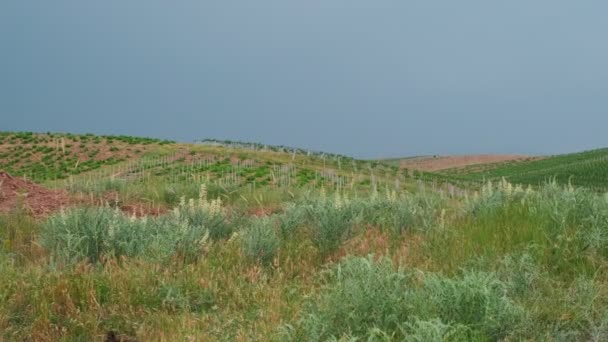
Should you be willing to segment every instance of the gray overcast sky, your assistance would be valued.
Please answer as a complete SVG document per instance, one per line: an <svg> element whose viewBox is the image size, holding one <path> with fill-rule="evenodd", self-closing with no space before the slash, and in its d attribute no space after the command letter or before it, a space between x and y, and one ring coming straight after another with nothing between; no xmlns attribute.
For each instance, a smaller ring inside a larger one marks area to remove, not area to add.
<svg viewBox="0 0 608 342"><path fill-rule="evenodd" d="M258 0L254 1L208 0L158 1L154 0L54 1L2 0L0 4L0 130L66 131L153 136L187 141L208 137L281 144L368 157L428 154L515 153L548 154L608 146L608 43L608 3L604 0L514 0L504 1L364 0Z"/></svg>

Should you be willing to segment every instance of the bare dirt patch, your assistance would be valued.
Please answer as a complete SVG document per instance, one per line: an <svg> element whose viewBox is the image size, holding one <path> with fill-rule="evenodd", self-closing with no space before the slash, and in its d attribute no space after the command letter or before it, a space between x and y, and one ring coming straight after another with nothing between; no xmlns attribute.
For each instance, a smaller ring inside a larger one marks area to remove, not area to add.
<svg viewBox="0 0 608 342"><path fill-rule="evenodd" d="M104 194L103 198L91 198L87 196L70 196L67 191L50 189L20 177L14 177L5 172L0 171L0 213L4 213L19 209L25 210L29 214L37 218L44 218L63 208L79 205L92 206L117 205L121 210L127 214L139 217L148 216L157 216L167 213L167 208L156 206L146 203L133 202L127 203L119 203L117 194L112 192Z"/></svg>
<svg viewBox="0 0 608 342"><path fill-rule="evenodd" d="M22 178L14 177L5 172L0 171L0 212L8 212L17 208L22 208L36 217L45 216L70 204L70 198L66 192L62 190L52 190L39 185Z"/></svg>
<svg viewBox="0 0 608 342"><path fill-rule="evenodd" d="M524 155L493 155L487 154L485 155L474 155L452 156L443 156L407 159L401 161L400 166L402 168L421 171L436 171L461 168L474 165L478 165L497 164L506 162L530 160L536 159L538 158Z"/></svg>

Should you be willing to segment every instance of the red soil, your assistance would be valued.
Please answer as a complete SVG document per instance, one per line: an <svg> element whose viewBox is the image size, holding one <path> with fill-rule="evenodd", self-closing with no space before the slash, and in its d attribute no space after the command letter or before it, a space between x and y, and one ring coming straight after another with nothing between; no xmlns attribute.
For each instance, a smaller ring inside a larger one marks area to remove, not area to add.
<svg viewBox="0 0 608 342"><path fill-rule="evenodd" d="M118 196L114 193L109 193L105 194L103 199L93 199L86 197L75 197L69 196L67 192L63 190L52 190L19 177L14 177L5 172L0 171L0 212L8 212L18 208L22 208L34 217L45 217L63 208L80 204L85 205L104 205L113 204ZM135 203L119 204L121 210L126 213L140 217L143 216L157 216L166 213L166 208L135 202Z"/></svg>
<svg viewBox="0 0 608 342"><path fill-rule="evenodd" d="M8 212L16 208L21 207L36 217L45 216L70 204L70 199L66 191L49 189L24 179L11 176L5 172L0 172L0 212Z"/></svg>
<svg viewBox="0 0 608 342"><path fill-rule="evenodd" d="M406 159L401 161L400 167L413 170L426 171L437 171L455 168L460 168L473 165L494 164L512 161L518 161L531 159L535 158L533 157L522 155L467 155L463 156L443 156L423 158Z"/></svg>

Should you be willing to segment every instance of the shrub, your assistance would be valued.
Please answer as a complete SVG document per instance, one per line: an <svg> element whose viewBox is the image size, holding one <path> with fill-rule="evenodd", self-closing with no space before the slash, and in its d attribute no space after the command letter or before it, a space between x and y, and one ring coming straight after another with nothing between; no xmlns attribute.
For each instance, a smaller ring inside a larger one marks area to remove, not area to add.
<svg viewBox="0 0 608 342"><path fill-rule="evenodd" d="M258 262L263 265L267 265L271 264L278 251L279 245L279 239L273 228L273 221L267 217L253 219L249 228L245 228L242 234L242 246L244 255L253 262Z"/></svg>
<svg viewBox="0 0 608 342"><path fill-rule="evenodd" d="M137 256L165 260L169 258L176 258L184 262L194 262L202 255L210 237L220 238L228 235L233 230L226 218L220 200L208 201L202 196L197 200L190 200L186 205L185 200L168 215L155 218L142 218L128 217L120 211L104 207L100 208L77 208L51 216L43 226L41 238L43 245L50 250L57 261L64 263L72 263L87 260L93 263L101 261L106 257Z"/></svg>
<svg viewBox="0 0 608 342"><path fill-rule="evenodd" d="M228 221L226 212L222 205L221 199L207 200L207 189L204 185L199 187L199 199L189 199L187 202L183 196L179 204L174 210L174 214L186 220L189 225L194 226L203 226L208 230L210 238L214 240L227 239L234 231L234 224Z"/></svg>
<svg viewBox="0 0 608 342"><path fill-rule="evenodd" d="M548 278L548 275L542 271L532 255L532 252L524 251L524 252L508 255L501 260L497 273L498 272L499 277L507 284L510 294L523 297L536 292L539 283L542 278Z"/></svg>
<svg viewBox="0 0 608 342"><path fill-rule="evenodd" d="M293 236L297 231L301 227L306 223L306 211L302 205L290 204L283 213L279 214L275 216L279 224L279 229L282 239L287 239Z"/></svg>
<svg viewBox="0 0 608 342"><path fill-rule="evenodd" d="M327 255L340 247L344 240L351 236L355 224L357 220L357 214L354 207L348 201L344 201L338 193L334 200L323 198L315 200L307 206L308 220L312 223L310 228L312 242L318 249L322 255Z"/></svg>
<svg viewBox="0 0 608 342"><path fill-rule="evenodd" d="M396 235L399 235L406 231L427 231L437 226L441 217L440 210L445 203L444 199L439 195L426 192L411 194L403 194L399 195L395 192L387 192L386 196L382 197L376 196L366 200L358 200L356 204L361 212L362 222L381 227Z"/></svg>
<svg viewBox="0 0 608 342"><path fill-rule="evenodd" d="M43 226L41 240L43 246L52 251L54 258L67 263L76 262L86 259L94 263L98 262L108 250L116 231L122 231L124 226L128 225L128 220L120 213L109 208L78 208L52 216ZM121 244L124 248L127 241L121 241Z"/></svg>
<svg viewBox="0 0 608 342"><path fill-rule="evenodd" d="M498 340L507 336L510 332L515 331L518 323L522 321L523 311L513 304L507 296L507 288L506 284L497 279L493 273L473 272L467 272L459 279L452 279L437 275L432 275L428 277L422 290L422 296L427 302L428 307L433 308L434 313L444 322L461 324L481 333L491 340Z"/></svg>
<svg viewBox="0 0 608 342"><path fill-rule="evenodd" d="M492 273L466 272L461 277L449 278L436 274L422 275L395 269L388 259L374 261L372 257L364 258L349 257L329 271L319 297L311 299L302 316L295 326L285 326L283 332L289 339L315 341L348 338L399 340L425 341L430 340L497 340L509 337L517 337L522 331L519 325L525 317L525 312L511 301L507 295L507 286Z"/></svg>
<svg viewBox="0 0 608 342"><path fill-rule="evenodd" d="M300 340L318 341L349 336L363 337L368 335L374 327L391 335L398 331L401 323L407 320L411 312L408 302L408 295L410 291L408 277L403 273L394 271L391 263L387 259L375 263L372 258L348 258L328 272L324 287L319 299L310 303L297 328L293 330L291 337Z"/></svg>

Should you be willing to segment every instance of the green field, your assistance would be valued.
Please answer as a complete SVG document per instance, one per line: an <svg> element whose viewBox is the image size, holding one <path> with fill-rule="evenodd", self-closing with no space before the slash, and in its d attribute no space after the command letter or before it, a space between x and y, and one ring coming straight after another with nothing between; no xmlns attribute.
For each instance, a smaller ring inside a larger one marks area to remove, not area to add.
<svg viewBox="0 0 608 342"><path fill-rule="evenodd" d="M456 179L472 181L495 180L503 177L513 183L538 185L554 179L561 184L570 184L599 189L608 189L608 149L604 148L585 152L552 156L544 159L530 161L506 163L478 172L465 169L447 170L440 172L445 176L452 176Z"/></svg>
<svg viewBox="0 0 608 342"><path fill-rule="evenodd" d="M78 135L74 134L51 133L41 134L29 132L0 132L0 168L16 176L25 176L36 181L42 181L64 179L70 176L98 169L108 165L114 165L132 158L144 155L146 151L155 150L160 146L167 145L173 145L173 142L164 140L125 136L95 136L91 134Z"/></svg>
<svg viewBox="0 0 608 342"><path fill-rule="evenodd" d="M22 205L0 214L0 341L103 341L110 335L125 341L608 341L608 194L598 191L602 173L595 173L597 180L583 170L590 160L602 161L602 150L500 166L481 175L449 173L406 173L392 165L294 149L242 143L183 144L122 137L137 144L105 138L75 136L63 144L83 144L82 150L98 148L110 159L131 148L129 158L85 170L58 168L65 160L55 157L47 170L61 170L55 177L34 176L31 146L50 136L6 133L2 145L9 154L0 159L0 168L62 190L81 201L45 217L32 217ZM562 165L561 171L576 170L590 182L564 186L570 176L542 184L545 176L552 176ZM514 183L533 172L538 176L520 180L536 187L516 186L504 180L483 184L478 179L504 177ZM457 182L459 191L449 191L450 180ZM163 209L149 216L145 206ZM141 213L125 210L141 204ZM83 156L76 149L69 154Z"/></svg>

